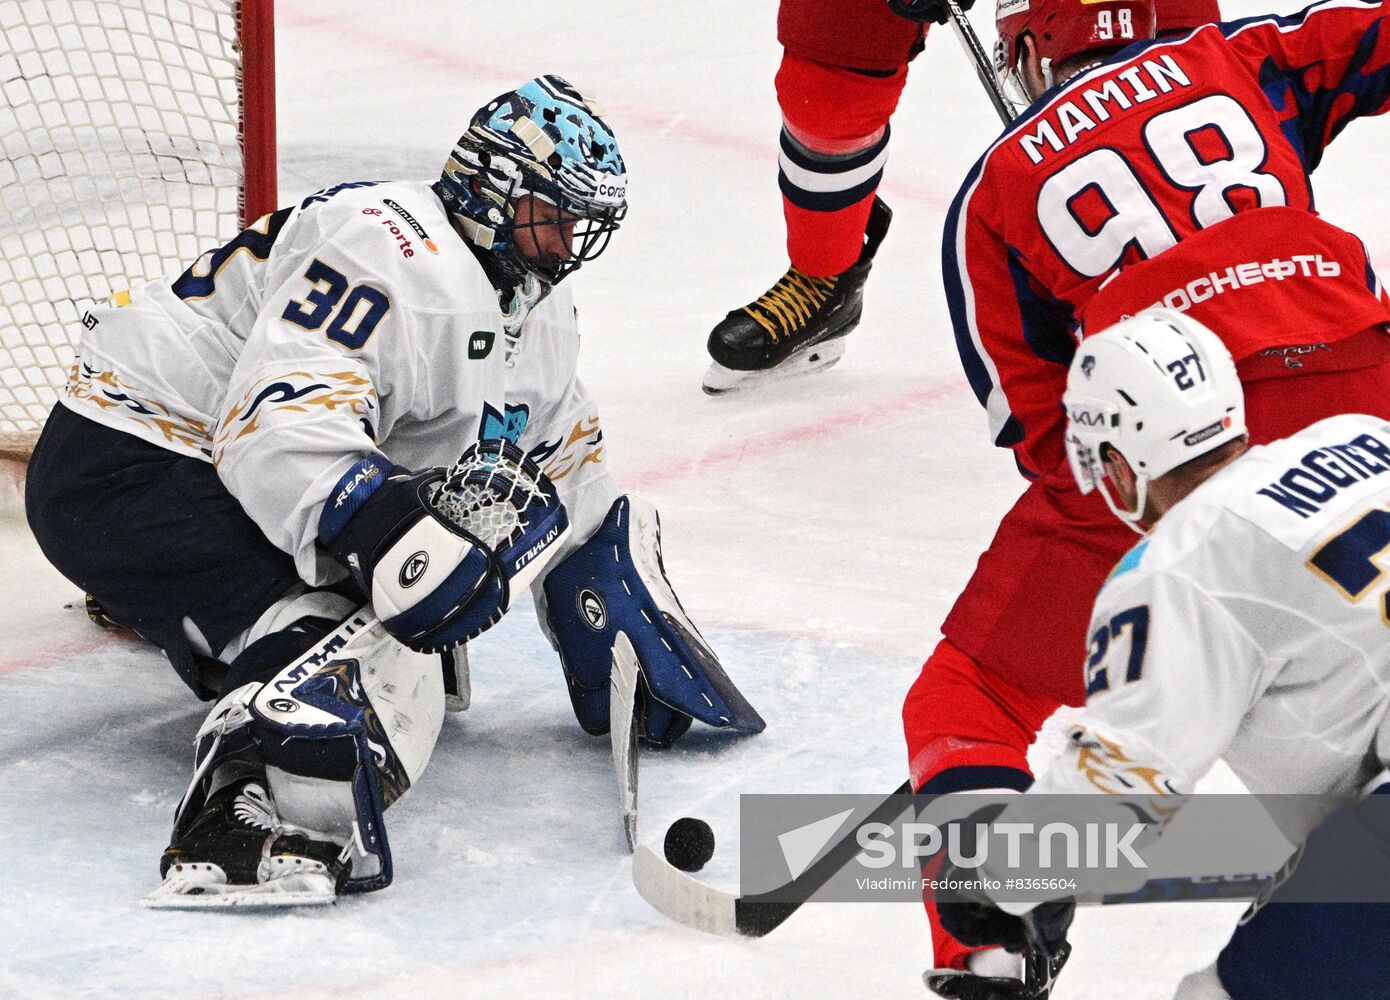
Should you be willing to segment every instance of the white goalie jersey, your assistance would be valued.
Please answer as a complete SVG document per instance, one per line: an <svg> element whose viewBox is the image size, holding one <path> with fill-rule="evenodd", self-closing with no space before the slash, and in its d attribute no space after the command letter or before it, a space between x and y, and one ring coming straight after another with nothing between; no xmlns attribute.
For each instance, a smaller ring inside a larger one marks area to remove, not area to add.
<svg viewBox="0 0 1390 1000"><path fill-rule="evenodd" d="M1382 561L1390 545L1390 422L1349 414L1322 421L1291 437L1251 451L1201 485L1165 515L1151 535L1122 560L1099 594L1092 619L1086 668L1088 703L1064 750L1030 790L1037 792L1186 793L1221 756L1253 792L1354 794L1383 768L1390 753L1390 587Z"/></svg>
<svg viewBox="0 0 1390 1000"><path fill-rule="evenodd" d="M410 469L449 464L475 439L506 437L518 444L556 484L578 540L592 533L619 492L606 470L597 411L576 374L578 337L569 286L560 284L525 317L514 346L508 342L496 293L470 248L456 234L428 183L359 183L341 184L263 218L224 246L206 253L176 281L149 285L89 314L62 402L79 414L165 448L213 463L223 483L274 544L293 556L304 580L322 585L343 574L315 545L321 507L334 484L357 461L375 453Z"/></svg>

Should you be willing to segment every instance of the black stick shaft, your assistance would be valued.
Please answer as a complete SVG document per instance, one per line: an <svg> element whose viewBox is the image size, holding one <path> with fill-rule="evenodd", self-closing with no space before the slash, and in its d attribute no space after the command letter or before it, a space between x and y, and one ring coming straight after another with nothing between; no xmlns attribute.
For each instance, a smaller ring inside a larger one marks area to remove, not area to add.
<svg viewBox="0 0 1390 1000"><path fill-rule="evenodd" d="M984 87L1003 124L1007 126L1012 122L1014 114L994 74L992 63L984 51L979 39L956 0L944 0L951 25L958 40L972 61L978 78Z"/></svg>
<svg viewBox="0 0 1390 1000"><path fill-rule="evenodd" d="M763 936L782 924L805 902L861 851L856 835L861 828L872 823L884 823L894 819L910 805L910 801L898 797L912 793L911 781L905 781L850 830L820 858L799 876L780 888L766 893L739 897L735 904L736 923L740 932L749 936Z"/></svg>

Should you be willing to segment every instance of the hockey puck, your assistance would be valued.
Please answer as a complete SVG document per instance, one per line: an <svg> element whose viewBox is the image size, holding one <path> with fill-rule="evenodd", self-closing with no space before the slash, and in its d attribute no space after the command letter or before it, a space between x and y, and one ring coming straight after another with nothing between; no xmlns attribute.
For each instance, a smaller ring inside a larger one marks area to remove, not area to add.
<svg viewBox="0 0 1390 1000"><path fill-rule="evenodd" d="M700 871L713 856L715 845L714 833L708 823L697 818L685 817L677 820L669 827L664 840L664 852L666 860L676 868L691 873Z"/></svg>

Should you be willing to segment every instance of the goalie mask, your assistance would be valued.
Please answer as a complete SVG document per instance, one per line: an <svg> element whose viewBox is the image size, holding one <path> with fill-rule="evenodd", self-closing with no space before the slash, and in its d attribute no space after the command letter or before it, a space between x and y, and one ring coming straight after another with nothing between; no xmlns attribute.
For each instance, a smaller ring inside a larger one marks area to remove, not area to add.
<svg viewBox="0 0 1390 1000"><path fill-rule="evenodd" d="M1054 66L1078 55L1094 52L1099 56L1156 36L1156 0L998 0L996 12L997 39L994 52L995 73L1005 94L1020 112L1033 103L1022 83L1019 67L1024 35L1031 36L1040 59L1043 77L1049 88L1060 82L1054 78Z"/></svg>
<svg viewBox="0 0 1390 1000"><path fill-rule="evenodd" d="M1063 402L1067 417L1066 448L1074 477L1083 495L1099 488L1114 514L1137 529L1145 507L1148 483L1246 433L1243 392L1232 357L1218 336L1196 320L1166 309L1154 307L1083 340L1073 358ZM1136 510L1126 510L1116 502L1105 482L1104 451L1107 446L1123 455L1136 475Z"/></svg>
<svg viewBox="0 0 1390 1000"><path fill-rule="evenodd" d="M626 171L613 133L589 100L561 77L549 74L532 80L516 90L499 96L477 112L454 148L434 189L496 279L522 286L532 275L549 286L601 253L626 212ZM556 236L569 253L562 259L528 259L520 246L541 244L543 236ZM528 194L545 204L517 218L517 203ZM541 229L555 226L555 233L543 234Z"/></svg>

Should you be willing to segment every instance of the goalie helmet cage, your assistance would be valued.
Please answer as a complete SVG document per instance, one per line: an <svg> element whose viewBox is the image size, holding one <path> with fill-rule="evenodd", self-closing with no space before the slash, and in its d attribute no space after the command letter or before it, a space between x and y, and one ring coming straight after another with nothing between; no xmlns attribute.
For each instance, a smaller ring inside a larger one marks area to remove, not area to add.
<svg viewBox="0 0 1390 1000"><path fill-rule="evenodd" d="M276 208L276 169L273 0L0 0L0 254L0 456L25 460L64 384L88 308L147 281L179 273L205 251L225 242L247 223Z"/></svg>

